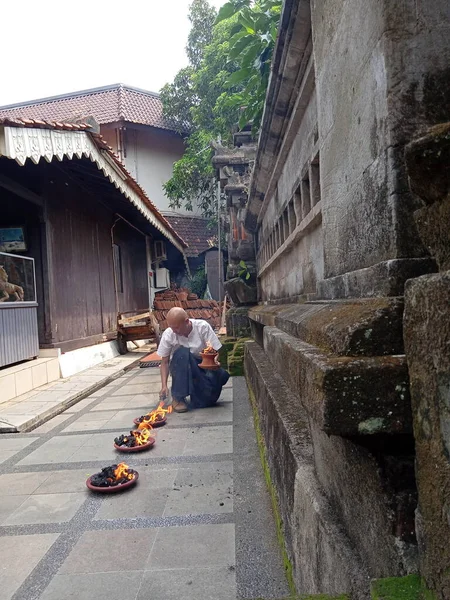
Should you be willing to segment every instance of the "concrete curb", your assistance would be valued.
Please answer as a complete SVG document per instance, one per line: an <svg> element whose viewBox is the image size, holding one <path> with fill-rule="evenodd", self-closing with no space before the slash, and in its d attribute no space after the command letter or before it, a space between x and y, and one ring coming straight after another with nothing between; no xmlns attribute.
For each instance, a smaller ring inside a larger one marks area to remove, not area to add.
<svg viewBox="0 0 450 600"><path fill-rule="evenodd" d="M106 377L92 385L89 385L81 391L77 391L60 403L29 419L20 425L15 425L6 421L0 421L0 435L3 433L26 433L32 431L52 418L60 414L75 404L117 379L136 366L137 366L143 356L139 356L136 360L121 369L115 373Z"/></svg>

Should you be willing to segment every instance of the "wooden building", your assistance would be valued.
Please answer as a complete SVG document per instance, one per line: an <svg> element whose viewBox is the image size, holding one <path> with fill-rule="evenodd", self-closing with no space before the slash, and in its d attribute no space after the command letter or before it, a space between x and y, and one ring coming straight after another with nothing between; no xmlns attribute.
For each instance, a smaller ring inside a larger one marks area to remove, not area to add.
<svg viewBox="0 0 450 600"><path fill-rule="evenodd" d="M117 312L150 307L156 286L155 267L178 271L188 268L184 251L186 244L153 204L103 139L90 125L0 118L0 230L11 227L22 227L26 242L26 250L18 254L35 259L36 297L12 298L0 303L1 310L31 307L37 311L39 348L59 348L64 352L111 340L116 337ZM22 287L17 274L9 273L9 282ZM155 257L155 247L160 253Z"/></svg>

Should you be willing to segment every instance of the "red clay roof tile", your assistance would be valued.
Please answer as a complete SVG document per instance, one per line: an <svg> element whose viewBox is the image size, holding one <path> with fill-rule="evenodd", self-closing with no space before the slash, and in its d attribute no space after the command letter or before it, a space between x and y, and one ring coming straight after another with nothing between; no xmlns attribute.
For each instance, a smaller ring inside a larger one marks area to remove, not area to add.
<svg viewBox="0 0 450 600"><path fill-rule="evenodd" d="M124 121L163 129L176 130L173 124L163 117L162 105L159 94L120 84L115 84L108 86L86 90L0 107L0 117L13 117L64 121L81 120L88 117L93 117L99 125L103 124Z"/></svg>

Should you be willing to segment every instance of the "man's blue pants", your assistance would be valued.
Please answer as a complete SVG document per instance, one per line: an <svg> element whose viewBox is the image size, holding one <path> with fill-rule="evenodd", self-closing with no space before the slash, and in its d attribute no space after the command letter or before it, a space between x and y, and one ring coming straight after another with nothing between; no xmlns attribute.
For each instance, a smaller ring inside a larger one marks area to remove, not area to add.
<svg viewBox="0 0 450 600"><path fill-rule="evenodd" d="M190 395L190 406L193 408L202 408L214 405L219 398L223 387L227 382L229 378L229 373L222 368L215 370L206 370L202 369L198 366L201 360L193 355L187 347L180 347L175 350L170 363L170 371L172 378L172 397L179 401L184 399Z"/></svg>

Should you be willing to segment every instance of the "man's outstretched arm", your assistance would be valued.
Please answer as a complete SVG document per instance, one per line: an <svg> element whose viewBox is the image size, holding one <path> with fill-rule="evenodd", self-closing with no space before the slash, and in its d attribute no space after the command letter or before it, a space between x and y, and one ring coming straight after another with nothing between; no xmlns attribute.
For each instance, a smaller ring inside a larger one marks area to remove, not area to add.
<svg viewBox="0 0 450 600"><path fill-rule="evenodd" d="M168 396L168 389L167 385L169 372L169 356L162 358L162 361L160 369L162 387L160 393L160 399L165 400Z"/></svg>

